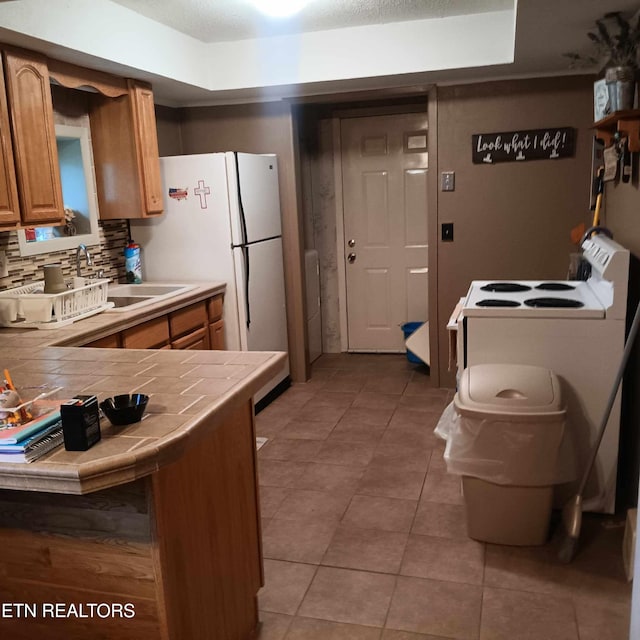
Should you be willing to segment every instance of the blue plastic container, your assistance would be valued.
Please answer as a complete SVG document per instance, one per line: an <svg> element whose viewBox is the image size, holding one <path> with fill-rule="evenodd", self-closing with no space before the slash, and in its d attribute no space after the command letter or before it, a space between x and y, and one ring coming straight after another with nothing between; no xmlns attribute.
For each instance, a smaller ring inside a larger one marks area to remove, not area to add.
<svg viewBox="0 0 640 640"><path fill-rule="evenodd" d="M401 325L401 328L404 333L404 337L405 341L409 336L424 324L424 322L408 322ZM408 349L406 351L406 355L409 362L417 364L423 364L425 363Z"/></svg>

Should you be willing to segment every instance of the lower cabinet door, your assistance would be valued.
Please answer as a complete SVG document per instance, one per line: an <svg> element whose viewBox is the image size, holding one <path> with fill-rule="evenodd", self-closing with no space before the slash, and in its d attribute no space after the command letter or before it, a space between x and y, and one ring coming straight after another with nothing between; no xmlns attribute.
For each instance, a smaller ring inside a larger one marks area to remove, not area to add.
<svg viewBox="0 0 640 640"><path fill-rule="evenodd" d="M209 350L209 335L204 327L176 340L172 341L171 345L173 349L200 350Z"/></svg>
<svg viewBox="0 0 640 640"><path fill-rule="evenodd" d="M225 344L224 323L222 319L210 324L209 329L210 349L215 350L225 350Z"/></svg>

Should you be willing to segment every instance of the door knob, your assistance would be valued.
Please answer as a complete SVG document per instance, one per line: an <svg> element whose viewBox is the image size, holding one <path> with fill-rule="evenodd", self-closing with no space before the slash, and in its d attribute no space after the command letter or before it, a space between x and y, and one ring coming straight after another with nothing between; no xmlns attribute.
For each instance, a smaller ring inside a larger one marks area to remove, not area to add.
<svg viewBox="0 0 640 640"><path fill-rule="evenodd" d="M349 239L348 242L348 246L352 248L354 247L356 243L355 239Z"/></svg>
<svg viewBox="0 0 640 640"><path fill-rule="evenodd" d="M356 254L354 253L349 253L347 257L348 262L350 263L354 263L356 259Z"/></svg>

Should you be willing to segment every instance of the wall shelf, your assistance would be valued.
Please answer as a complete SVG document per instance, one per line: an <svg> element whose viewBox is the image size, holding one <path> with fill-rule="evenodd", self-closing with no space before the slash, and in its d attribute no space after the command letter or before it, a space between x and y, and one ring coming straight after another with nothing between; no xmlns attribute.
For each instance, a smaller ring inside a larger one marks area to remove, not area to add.
<svg viewBox="0 0 640 640"><path fill-rule="evenodd" d="M634 152L640 151L640 109L636 110L631 110L617 111L596 122L593 126L596 131L596 137L602 139L606 147L610 146L613 142L615 133L618 132L622 136L628 136L629 151Z"/></svg>

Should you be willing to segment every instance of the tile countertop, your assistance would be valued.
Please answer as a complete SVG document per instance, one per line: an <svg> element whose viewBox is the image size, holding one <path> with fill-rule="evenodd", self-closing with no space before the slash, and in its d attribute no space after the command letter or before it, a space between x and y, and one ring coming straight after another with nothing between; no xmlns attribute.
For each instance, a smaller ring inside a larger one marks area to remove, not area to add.
<svg viewBox="0 0 640 640"><path fill-rule="evenodd" d="M0 370L8 367L18 390L45 384L64 387L58 395L65 398L81 393L97 395L99 400L121 393L145 392L150 398L145 417L141 422L123 427L113 427L105 417L101 421L102 440L86 452L68 452L61 446L34 463L0 463L0 488L60 493L83 494L129 482L147 475L178 458L185 447L196 442L199 434L217 427L236 408L250 399L282 365L286 354L269 352L198 351L77 348L84 344L224 291L223 283L200 283L195 289L134 311L100 314L59 329L0 329Z"/></svg>

